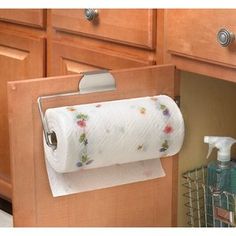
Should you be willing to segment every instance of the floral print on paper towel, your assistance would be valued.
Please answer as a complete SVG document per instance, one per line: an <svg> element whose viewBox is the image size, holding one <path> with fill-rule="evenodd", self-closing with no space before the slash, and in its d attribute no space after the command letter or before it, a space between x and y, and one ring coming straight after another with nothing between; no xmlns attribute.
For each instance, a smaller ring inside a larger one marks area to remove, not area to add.
<svg viewBox="0 0 236 236"><path fill-rule="evenodd" d="M164 105L162 104L160 104L160 108L162 111L163 115L169 117L170 115L169 109Z"/></svg>
<svg viewBox="0 0 236 236"><path fill-rule="evenodd" d="M77 125L82 128L85 128L86 126L86 121L88 120L88 116L84 114L80 113L75 117L79 120L77 120Z"/></svg>
<svg viewBox="0 0 236 236"><path fill-rule="evenodd" d="M173 130L172 126L168 125L166 125L163 131L164 133L169 134L173 132Z"/></svg>
<svg viewBox="0 0 236 236"><path fill-rule="evenodd" d="M138 151L144 151L144 144L140 144L142 145L138 145L137 148Z"/></svg>
<svg viewBox="0 0 236 236"><path fill-rule="evenodd" d="M161 147L160 152L166 152L164 151L168 150L169 147L168 140L164 140L164 142L163 142Z"/></svg>
<svg viewBox="0 0 236 236"><path fill-rule="evenodd" d="M163 115L167 117L170 117L170 113L168 107L166 105L162 104L159 102L157 97L151 97L151 100L156 103L158 109L162 111Z"/></svg>
<svg viewBox="0 0 236 236"><path fill-rule="evenodd" d="M141 107L140 106L139 111L142 115L145 115L146 113L146 108L145 107Z"/></svg>
<svg viewBox="0 0 236 236"><path fill-rule="evenodd" d="M87 152L88 139L87 138L86 131L87 121L89 117L85 114L84 113L80 113L76 116L77 120L77 125L84 131L80 134L79 141L82 145L83 143L83 148L81 158L80 156L80 160L77 164L78 167L82 167L81 166L90 164L94 161L90 159L89 158Z"/></svg>
<svg viewBox="0 0 236 236"><path fill-rule="evenodd" d="M73 112L77 110L73 107L67 107L66 109L71 112Z"/></svg>
<svg viewBox="0 0 236 236"><path fill-rule="evenodd" d="M168 124L164 127L163 131L164 137L163 143L162 141L161 148L158 150L161 152L166 152L169 148L169 139L171 134L174 130L172 126L169 124ZM167 122L171 116L171 114L167 106L159 102L157 97L151 97L151 100L156 103L157 109L161 110L164 117L165 120L166 118Z"/></svg>
<svg viewBox="0 0 236 236"><path fill-rule="evenodd" d="M67 110L71 112L76 112L75 114L76 116L76 123L79 128L82 129L82 133L80 134L79 141L83 146L82 154L81 155L79 159L81 159L76 163L77 167L81 167L85 165L91 164L94 161L88 157L87 149L88 141L86 132L87 122L89 118L87 114L82 113L78 113L75 111L78 111L73 107L67 107Z"/></svg>

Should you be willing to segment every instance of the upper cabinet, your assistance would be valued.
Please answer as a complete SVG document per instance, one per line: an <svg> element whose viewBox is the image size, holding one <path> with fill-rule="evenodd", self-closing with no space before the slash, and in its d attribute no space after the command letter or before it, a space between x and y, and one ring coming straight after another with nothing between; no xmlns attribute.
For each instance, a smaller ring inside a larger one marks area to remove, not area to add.
<svg viewBox="0 0 236 236"><path fill-rule="evenodd" d="M39 9L1 9L0 12L0 20L6 21L19 24L27 25L35 27L41 28L45 27L45 20L46 14L45 10Z"/></svg>
<svg viewBox="0 0 236 236"><path fill-rule="evenodd" d="M110 41L114 41L130 45L132 45L144 48L155 49L156 16L156 11L149 9L129 9L131 10L123 9L79 9L75 10L67 9L69 10L62 9L64 10L52 10L52 23L53 27L59 31L72 32L76 34L86 35L90 37L102 39Z"/></svg>
<svg viewBox="0 0 236 236"><path fill-rule="evenodd" d="M155 64L156 60L155 58L156 24L156 10L146 9L132 9L128 10L120 9L78 9L74 10L68 9L53 9L48 11L48 24L50 31L50 39L47 43L47 50L48 54L47 61L47 74L50 76L62 75L100 69L108 69L106 70L129 68Z"/></svg>
<svg viewBox="0 0 236 236"><path fill-rule="evenodd" d="M236 33L236 24L235 19L236 15L236 11L227 9L223 10L216 9L204 10L195 10L167 10L165 14L165 29L166 33L165 37L166 41L167 56L167 60L176 64L181 70L187 70L212 76L236 82L234 69L236 68L236 42L234 39L234 33Z"/></svg>

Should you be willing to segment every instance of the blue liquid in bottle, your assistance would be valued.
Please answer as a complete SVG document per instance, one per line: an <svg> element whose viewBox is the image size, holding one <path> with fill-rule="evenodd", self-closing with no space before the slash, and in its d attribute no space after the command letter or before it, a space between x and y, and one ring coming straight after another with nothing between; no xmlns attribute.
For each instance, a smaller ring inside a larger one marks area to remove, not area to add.
<svg viewBox="0 0 236 236"><path fill-rule="evenodd" d="M207 187L206 191L207 197L207 226L220 227L225 227L228 225L224 223L223 223L219 220L215 218L215 212L216 207L227 209L227 201L226 196L223 191L227 191L230 188L231 184L231 163L230 161L226 162L215 161L208 164L207 181Z"/></svg>
<svg viewBox="0 0 236 236"><path fill-rule="evenodd" d="M231 162L230 175L230 184L228 189L226 190L231 193L236 194L236 160L232 160Z"/></svg>

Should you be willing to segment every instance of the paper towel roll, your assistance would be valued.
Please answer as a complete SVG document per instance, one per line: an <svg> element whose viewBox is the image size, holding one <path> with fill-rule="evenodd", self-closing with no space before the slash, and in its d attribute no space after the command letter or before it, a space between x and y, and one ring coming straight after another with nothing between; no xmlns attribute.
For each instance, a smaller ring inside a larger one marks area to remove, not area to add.
<svg viewBox="0 0 236 236"><path fill-rule="evenodd" d="M184 135L184 123L182 115L177 105L170 97L163 95L155 96L96 103L74 106L63 107L48 109L45 114L50 131L54 131L57 138L57 147L55 151L44 143L45 155L50 172L65 173L75 172L90 173L102 168L113 168L119 164L121 167L125 164L131 166L135 166L140 169L141 162L149 160L149 165L145 166L146 170L151 167L152 159L158 165L159 175L163 177L163 170L155 159L165 156L171 156L179 152L183 143ZM127 176L127 181L122 180L121 183L130 182L132 178ZM135 181L140 180L143 176L144 169L142 173ZM158 176L158 172L154 175L150 175L152 178ZM54 174L54 179L58 177L58 174ZM111 183L104 186L114 186Z"/></svg>

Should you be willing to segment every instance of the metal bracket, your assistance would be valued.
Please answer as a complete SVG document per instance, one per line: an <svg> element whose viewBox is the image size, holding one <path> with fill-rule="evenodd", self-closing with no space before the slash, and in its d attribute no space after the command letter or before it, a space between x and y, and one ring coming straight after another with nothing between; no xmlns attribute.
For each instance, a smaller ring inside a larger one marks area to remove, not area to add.
<svg viewBox="0 0 236 236"><path fill-rule="evenodd" d="M99 70L101 71L95 71L82 73L83 76L78 85L78 91L66 93L62 93L38 97L37 102L41 120L42 121L43 131L46 143L50 147L54 150L57 148L57 141L55 132L50 130L48 126L47 121L44 114L42 106L42 101L48 99L60 97L74 96L82 94L98 92L111 91L116 89L115 79L114 78L108 71L104 70Z"/></svg>
<svg viewBox="0 0 236 236"><path fill-rule="evenodd" d="M175 95L174 100L178 107L180 107L180 96L176 96Z"/></svg>

